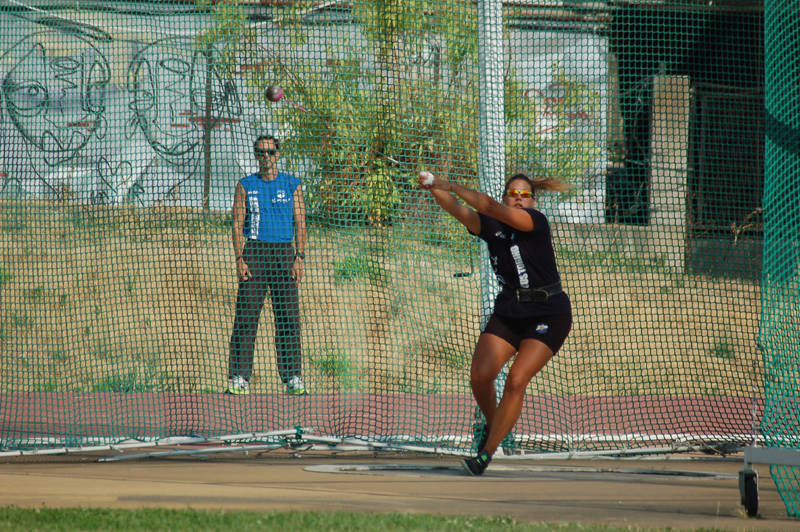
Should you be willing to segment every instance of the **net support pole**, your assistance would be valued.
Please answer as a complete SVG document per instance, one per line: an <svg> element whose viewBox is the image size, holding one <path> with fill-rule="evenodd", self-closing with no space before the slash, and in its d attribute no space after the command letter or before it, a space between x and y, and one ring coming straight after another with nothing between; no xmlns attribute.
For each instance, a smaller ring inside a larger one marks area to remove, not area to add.
<svg viewBox="0 0 800 532"><path fill-rule="evenodd" d="M765 89L765 147L763 209L764 217L764 241L761 286L761 315L759 341L764 357L764 377L765 400L761 428L767 449L746 448L746 473L750 462L761 460L771 464L772 477L790 516L800 517L800 436L800 415L797 408L798 370L796 362L800 347L800 334L791 316L800 303L797 287L800 269L800 208L796 199L800 188L797 176L800 168L800 72L796 59L800 50L800 14L795 3L782 0L767 0L764 5ZM748 494L755 496L753 511L757 509L757 482ZM746 502L743 485L743 501Z"/></svg>
<svg viewBox="0 0 800 532"><path fill-rule="evenodd" d="M503 112L504 106L502 17L502 3L498 0L479 0L478 5L479 92L480 137L479 144L479 183L482 191L495 198L499 198L502 191L505 166L504 153L505 130ZM497 291L497 286L485 245L481 249L481 299L482 313L484 324L491 312Z"/></svg>
<svg viewBox="0 0 800 532"><path fill-rule="evenodd" d="M498 0L479 0L478 5L479 98L480 133L479 148L479 183L481 191L497 199L501 197L504 182L505 166L505 146L504 95L503 72L504 59L502 21L502 2ZM491 265L487 248L481 245L480 269L481 273L481 304L482 326L488 321L498 289L497 284ZM501 394L504 387L506 374L505 369L497 376L496 387L497 393Z"/></svg>

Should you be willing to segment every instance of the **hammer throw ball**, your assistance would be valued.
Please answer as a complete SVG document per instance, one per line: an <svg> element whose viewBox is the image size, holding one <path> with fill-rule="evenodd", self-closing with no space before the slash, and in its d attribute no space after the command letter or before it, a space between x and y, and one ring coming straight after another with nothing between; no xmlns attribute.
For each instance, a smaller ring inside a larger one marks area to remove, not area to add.
<svg viewBox="0 0 800 532"><path fill-rule="evenodd" d="M434 177L432 173L427 171L422 171L418 174L422 179L421 183L426 186L432 185L434 182Z"/></svg>
<svg viewBox="0 0 800 532"><path fill-rule="evenodd" d="M283 91L281 87L277 85L270 85L266 90L266 96L268 100L272 102L276 102L280 100L283 96Z"/></svg>

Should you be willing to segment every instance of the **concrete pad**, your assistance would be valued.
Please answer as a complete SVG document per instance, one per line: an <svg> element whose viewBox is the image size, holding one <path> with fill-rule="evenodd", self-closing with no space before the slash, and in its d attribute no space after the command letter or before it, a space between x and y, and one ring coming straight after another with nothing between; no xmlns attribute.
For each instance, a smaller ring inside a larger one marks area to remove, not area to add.
<svg viewBox="0 0 800 532"><path fill-rule="evenodd" d="M466 476L457 457L360 452L292 451L281 449L261 452L176 455L98 463L99 455L4 458L0 463L0 502L21 507L93 507L132 508L153 507L267 511L302 510L417 513L508 516L521 521L598 523L611 525L692 529L800 531L800 520L789 518L765 466L759 471L760 518L747 518L739 502L738 475L744 460L685 456L629 459L551 460L509 457L496 457L483 477Z"/></svg>

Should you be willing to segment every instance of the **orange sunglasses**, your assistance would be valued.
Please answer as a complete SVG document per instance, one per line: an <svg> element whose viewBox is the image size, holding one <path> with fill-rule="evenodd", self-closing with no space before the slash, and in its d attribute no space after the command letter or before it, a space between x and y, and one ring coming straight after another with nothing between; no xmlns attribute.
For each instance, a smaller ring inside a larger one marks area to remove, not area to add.
<svg viewBox="0 0 800 532"><path fill-rule="evenodd" d="M506 193L508 196L513 197L528 198L532 197L532 193L530 190L514 189L509 189Z"/></svg>

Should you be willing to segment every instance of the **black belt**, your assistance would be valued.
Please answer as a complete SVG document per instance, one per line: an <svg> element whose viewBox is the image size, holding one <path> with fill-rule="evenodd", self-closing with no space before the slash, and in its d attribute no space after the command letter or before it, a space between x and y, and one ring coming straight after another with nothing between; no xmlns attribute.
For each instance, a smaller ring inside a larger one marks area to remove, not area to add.
<svg viewBox="0 0 800 532"><path fill-rule="evenodd" d="M531 288L514 288L503 284L501 293L506 296L513 298L520 302L531 302L544 303L551 297L561 293L563 290L560 281L549 285Z"/></svg>

